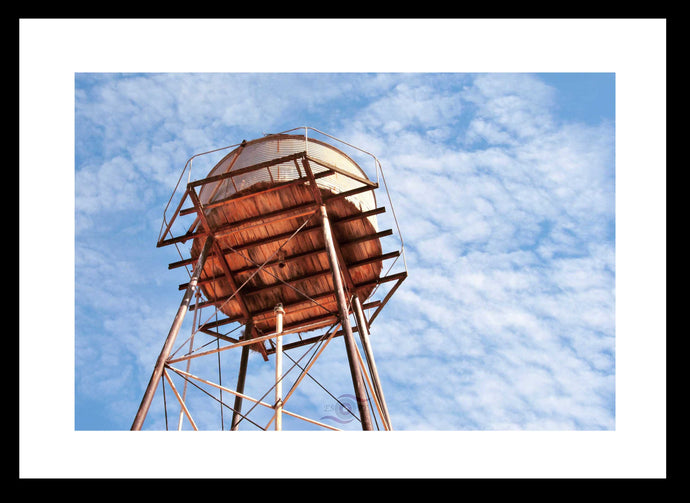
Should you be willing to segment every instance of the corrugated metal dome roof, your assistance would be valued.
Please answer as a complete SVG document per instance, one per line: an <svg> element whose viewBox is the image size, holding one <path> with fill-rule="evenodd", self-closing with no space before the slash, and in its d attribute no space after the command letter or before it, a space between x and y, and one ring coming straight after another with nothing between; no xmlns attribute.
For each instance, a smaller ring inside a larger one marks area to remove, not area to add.
<svg viewBox="0 0 690 503"><path fill-rule="evenodd" d="M300 135L276 134L245 142L224 157L211 171L208 176L218 175L230 171L237 171L250 166L306 151L312 162L311 167L314 174L325 172L333 166L357 178L368 180L366 173L348 156L337 148L318 140ZM235 193L241 192L261 183L279 183L295 180L304 175L304 168L294 161L286 161L261 170L257 170L225 180L214 186L205 186L200 193L200 200L203 204L231 197ZM337 172L329 176L318 178L316 185L333 193L344 192L362 186L357 180ZM360 211L373 210L376 206L374 191L370 191L347 197ZM376 230L376 218L372 216L368 218Z"/></svg>

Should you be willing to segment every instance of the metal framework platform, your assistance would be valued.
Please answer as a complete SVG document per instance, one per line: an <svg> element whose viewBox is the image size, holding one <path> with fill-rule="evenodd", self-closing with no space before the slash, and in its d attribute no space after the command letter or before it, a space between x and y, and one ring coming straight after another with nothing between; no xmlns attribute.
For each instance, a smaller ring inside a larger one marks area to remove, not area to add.
<svg viewBox="0 0 690 503"><path fill-rule="evenodd" d="M189 280L177 288L186 292L160 355L132 428L140 430L158 382L165 378L179 400L182 412L194 426L192 416L173 384L168 370L188 379L201 379L186 371L172 365L234 348L241 348L240 376L235 390L202 379L203 383L234 395L232 430L246 417L241 412L243 399L273 409L277 430L283 412L330 429L336 429L285 410L281 387L283 352L293 348L326 344L336 337L344 336L357 403L364 429L372 429L364 386L369 385L374 406L385 429L392 429L368 338L371 324L407 276L402 239L395 219L399 248L384 253L383 238L396 235L393 228L378 230L376 217L385 213L387 208L375 205L379 184L358 173L329 162L309 148L316 140L308 138L308 131L322 132L305 127L303 136L280 134L231 146L234 150L219 163L223 171L214 170L202 179L188 182L170 218L165 213L157 247L191 245L188 255L168 265L169 269L194 266ZM275 402L271 405L243 394L248 350L259 352L267 362L272 354L276 360ZM173 358L173 345L186 312L194 311L193 333L202 332L228 344L215 350L195 351ZM268 140L273 142L303 140L305 149L232 169L243 150ZM173 235L172 228L184 218L192 221L181 235ZM364 356L360 354L351 333L358 332ZM401 256L403 271L390 273ZM205 308L212 308L212 316L196 316ZM384 295L376 295L381 285L388 285ZM233 336L238 327L244 328L241 337ZM315 360L298 377L300 382ZM393 262L383 274L385 261ZM380 163L374 157L379 178ZM330 146L318 140L319 148ZM193 158L185 165L184 175ZM223 334L223 328L235 328Z"/></svg>

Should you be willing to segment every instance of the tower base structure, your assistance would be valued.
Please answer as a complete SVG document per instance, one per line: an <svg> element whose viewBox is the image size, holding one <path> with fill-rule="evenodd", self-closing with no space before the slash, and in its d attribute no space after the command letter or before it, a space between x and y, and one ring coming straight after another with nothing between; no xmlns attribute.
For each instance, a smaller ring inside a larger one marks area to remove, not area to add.
<svg viewBox="0 0 690 503"><path fill-rule="evenodd" d="M179 430L184 418L192 429L200 429L194 410L203 416L207 409L191 403L187 389L189 383L219 403L230 419L230 431L246 428L283 430L283 417L308 423L308 428L342 429L343 424L360 423L363 430L393 429L374 358L370 334L371 324L407 276L402 241L397 230L400 248L384 254L381 238L394 235L392 228L381 231L377 227L387 208L376 205L374 192L378 187L351 158L328 144L307 137L315 129L305 128L304 135L279 134L240 144L218 162L204 179L188 182L170 219L165 216L157 246L192 244L188 258L170 264L168 268L193 267L188 281L178 287L185 292L130 429L141 430L158 386L162 383L167 418L168 387L180 408ZM289 402L305 379L318 384L313 368L333 339L343 337L352 393L330 394L339 405L334 409L344 415L323 414L317 419L293 411ZM246 394L246 386L253 380L247 369L252 355L266 362L274 359L274 380L260 396ZM237 363L237 385L231 388L221 382L221 354ZM202 361L217 360L217 380L191 372L192 359L204 370L210 366ZM191 311L194 315L190 338L176 345L184 317ZM191 221L182 234L174 235L171 227L185 218ZM401 256L404 268L399 272L391 272ZM379 161L374 158L378 176L383 176ZM304 352L297 359L289 355L294 351ZM393 261L382 275L384 262ZM293 385L284 393L288 377ZM179 180L191 166L190 158ZM263 410L263 417L257 420L257 410ZM207 342L200 341L196 334L203 334ZM221 412L221 428L225 429L224 416Z"/></svg>

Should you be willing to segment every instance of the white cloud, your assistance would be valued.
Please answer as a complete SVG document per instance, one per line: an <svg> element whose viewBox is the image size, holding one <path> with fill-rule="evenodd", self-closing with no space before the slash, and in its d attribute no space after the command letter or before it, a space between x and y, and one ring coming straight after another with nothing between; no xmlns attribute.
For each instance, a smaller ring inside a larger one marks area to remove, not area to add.
<svg viewBox="0 0 690 503"><path fill-rule="evenodd" d="M489 136L483 138L488 141L495 140L498 144L506 143L515 145L519 141L529 139L550 129L552 122L549 110L553 103L553 89L528 75L489 74L477 76L465 97L476 107L475 117L469 127L469 140L473 141L476 136L483 137L482 132Z"/></svg>
<svg viewBox="0 0 690 503"><path fill-rule="evenodd" d="M452 122L459 116L461 109L459 96L450 93L445 94L428 85L416 85L409 83L400 83L361 112L362 120L372 125L381 124L386 133L394 134L403 129L417 126L436 129L441 126L447 126L448 122Z"/></svg>
<svg viewBox="0 0 690 503"><path fill-rule="evenodd" d="M121 157L116 157L95 168L87 167L76 172L76 195L75 206L77 211L82 212L114 211L137 207L140 202L138 194L137 172L129 161Z"/></svg>

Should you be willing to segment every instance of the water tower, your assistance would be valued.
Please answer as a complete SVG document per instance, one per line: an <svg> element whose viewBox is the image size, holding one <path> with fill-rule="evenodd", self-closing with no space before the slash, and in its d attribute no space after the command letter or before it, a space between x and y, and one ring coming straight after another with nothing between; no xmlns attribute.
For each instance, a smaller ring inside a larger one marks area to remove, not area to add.
<svg viewBox="0 0 690 503"><path fill-rule="evenodd" d="M402 241L379 161L371 154L313 128L302 127L196 155L187 162L164 213L157 246L176 246L180 259L169 264L168 269L187 268L189 280L179 286L183 296L131 428L140 431L160 382L168 402L179 404L179 428L184 418L196 430L195 413L185 400L188 383L221 392L221 406L231 417L230 430L246 427L282 430L284 415L327 429L340 429L321 418L309 418L290 408L289 400L328 344L339 337L344 341L340 349L349 370L354 407L347 407L365 430L392 428L373 353L369 328L407 275ZM220 353L236 355L237 371L234 387L195 375L190 366L195 359L218 357ZM251 377L246 364L252 351L276 371L268 391L257 398L245 394L245 384ZM192 162L211 157L203 178L192 180ZM187 313L194 312L190 337L180 343L177 339ZM249 411L267 408L271 419L264 424L251 420ZM290 357L289 352L298 348L312 350L308 359ZM287 372L296 372L292 388L285 394L283 384ZM214 342L216 346L200 343L193 347L200 334ZM376 203L380 185L388 204ZM371 162L370 179L360 165ZM380 221L388 217L390 228L380 229Z"/></svg>

